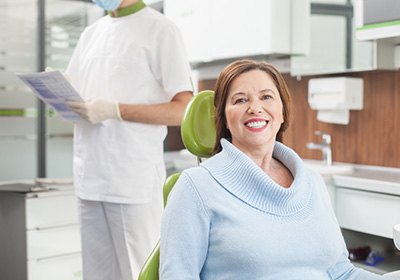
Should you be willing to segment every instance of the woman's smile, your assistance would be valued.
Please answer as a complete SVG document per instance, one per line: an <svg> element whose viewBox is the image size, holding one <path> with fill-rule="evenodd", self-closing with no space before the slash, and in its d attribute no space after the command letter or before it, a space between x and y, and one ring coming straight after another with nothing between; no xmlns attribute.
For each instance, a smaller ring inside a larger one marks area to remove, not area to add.
<svg viewBox="0 0 400 280"><path fill-rule="evenodd" d="M245 122L245 125L249 130L257 132L257 131L261 131L266 128L267 124L268 126L268 121L264 119L257 118L253 118Z"/></svg>

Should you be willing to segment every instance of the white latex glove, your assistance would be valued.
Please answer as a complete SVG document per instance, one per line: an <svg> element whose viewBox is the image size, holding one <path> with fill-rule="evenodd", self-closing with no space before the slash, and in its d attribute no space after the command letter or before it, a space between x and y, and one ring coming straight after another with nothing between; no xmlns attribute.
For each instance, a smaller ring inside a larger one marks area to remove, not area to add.
<svg viewBox="0 0 400 280"><path fill-rule="evenodd" d="M72 101L66 101L66 105L74 111L92 124L96 124L108 119L115 119L122 120L119 109L119 105L118 102L99 99L94 99L86 102Z"/></svg>

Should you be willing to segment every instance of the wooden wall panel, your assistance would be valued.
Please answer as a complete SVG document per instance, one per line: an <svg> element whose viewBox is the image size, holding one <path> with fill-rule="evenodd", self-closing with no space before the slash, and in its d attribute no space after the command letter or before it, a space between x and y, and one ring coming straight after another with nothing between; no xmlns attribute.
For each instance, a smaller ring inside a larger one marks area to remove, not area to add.
<svg viewBox="0 0 400 280"><path fill-rule="evenodd" d="M350 111L350 125L327 124L316 120L316 112L310 109L307 102L307 88L308 80L314 77L304 77L299 81L288 75L285 78L292 93L296 110L293 124L284 138L284 142L295 149L303 158L320 159L322 154L318 151L311 151L306 148L306 143L312 141L319 141L318 137L313 134L316 129L332 134L332 151L334 161L394 167L400 167L400 134L399 123L400 113L398 109L400 105L399 71L372 71L349 74L345 74L348 76L364 78L364 109L360 111Z"/></svg>
<svg viewBox="0 0 400 280"><path fill-rule="evenodd" d="M341 75L331 75L329 76L346 76L364 78L364 109L360 111L350 111L350 125L329 124L317 121L316 117L317 112L310 109L307 99L308 80L312 78L327 77L330 75L296 78L286 74L284 76L293 97L294 111L292 123L284 137L283 142L298 152L301 157L312 159L321 159L321 152L306 149L307 142L320 141L318 137L314 135L314 131L319 130L332 134L332 145L333 161L393 167L400 167L400 71L370 71L366 72L349 73ZM204 80L199 82L199 90L213 89L216 80Z"/></svg>

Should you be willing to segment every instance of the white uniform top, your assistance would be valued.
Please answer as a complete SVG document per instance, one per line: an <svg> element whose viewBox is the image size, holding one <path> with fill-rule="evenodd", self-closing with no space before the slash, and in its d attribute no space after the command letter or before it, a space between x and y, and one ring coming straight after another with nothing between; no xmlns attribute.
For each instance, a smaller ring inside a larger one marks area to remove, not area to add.
<svg viewBox="0 0 400 280"><path fill-rule="evenodd" d="M181 36L176 26L168 19L150 7L146 7L136 13L122 17L105 16L86 29L81 36L66 71L73 85L85 100L96 98L118 101L124 103L149 104L169 102L177 92L192 91L189 65ZM74 134L74 183L77 195L82 199L120 203L146 203L152 200L152 192L156 184L161 185L165 178L165 168L163 158L163 144L167 131L166 126L115 120L106 120L102 124L94 125L76 124Z"/></svg>

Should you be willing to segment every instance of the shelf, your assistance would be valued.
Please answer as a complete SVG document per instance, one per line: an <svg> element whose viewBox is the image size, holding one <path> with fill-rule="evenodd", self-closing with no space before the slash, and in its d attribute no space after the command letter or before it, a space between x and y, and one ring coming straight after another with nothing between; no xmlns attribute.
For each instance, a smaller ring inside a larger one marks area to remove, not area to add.
<svg viewBox="0 0 400 280"><path fill-rule="evenodd" d="M366 246L370 246L372 250L380 253L384 256L384 260L375 266L370 266L366 264L362 261L352 262L355 266L382 275L389 272L396 271L400 270L400 252L395 247L392 239L378 236L345 229L342 229L342 231L346 244L348 248L354 248Z"/></svg>
<svg viewBox="0 0 400 280"><path fill-rule="evenodd" d="M388 255L384 256L385 259L380 263L379 263L375 266L369 266L362 262L353 262L354 265L363 269L382 275L389 272L400 270L400 257L399 253L394 255Z"/></svg>

